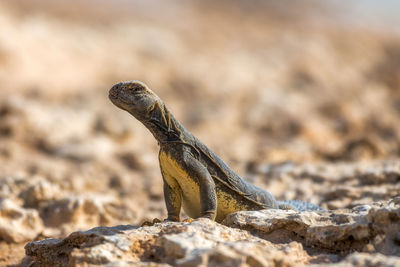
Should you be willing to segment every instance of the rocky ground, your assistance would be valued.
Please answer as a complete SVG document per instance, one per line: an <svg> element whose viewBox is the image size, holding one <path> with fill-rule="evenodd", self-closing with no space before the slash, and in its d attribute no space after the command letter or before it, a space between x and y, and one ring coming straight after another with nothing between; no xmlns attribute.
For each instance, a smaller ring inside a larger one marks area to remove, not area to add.
<svg viewBox="0 0 400 267"><path fill-rule="evenodd" d="M333 266L400 266L400 126L400 37L390 32L340 26L322 19L332 15L333 10L313 2L307 7L291 4L292 9L265 1L255 1L251 4L204 1L190 1L183 3L157 1L110 4L103 2L79 1L73 6L57 1L6 1L0 4L0 266L85 266L92 265L117 266L137 265L226 266L319 266L329 264ZM181 122L247 180L269 191L278 199L295 199L311 202L326 208L324 212L299 212L274 210L232 214L221 225L204 219L178 223L158 223L153 226L140 227L143 221L166 217L157 157L158 146L146 129L133 118L113 106L107 99L108 89L116 82L133 79L142 80L158 94Z"/></svg>
<svg viewBox="0 0 400 267"><path fill-rule="evenodd" d="M111 266L143 265L162 266L231 266L301 266L307 263L316 266L394 266L399 264L399 257L387 255L399 255L400 205L400 198L395 198L387 203L357 206L351 210L340 210L321 212L301 212L277 210L250 211L231 214L220 224L207 219L198 219L193 222L179 223L166 222L144 227L135 227L131 225L125 225L110 227L99 227L83 232L76 232L61 240L47 239L30 243L25 248L28 255L33 257L38 265L53 266L83 266L87 264Z"/></svg>

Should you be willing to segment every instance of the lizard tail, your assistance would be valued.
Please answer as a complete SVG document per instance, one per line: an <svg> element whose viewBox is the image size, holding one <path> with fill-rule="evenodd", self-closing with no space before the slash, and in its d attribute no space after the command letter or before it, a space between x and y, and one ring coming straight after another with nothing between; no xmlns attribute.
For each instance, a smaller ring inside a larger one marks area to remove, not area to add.
<svg viewBox="0 0 400 267"><path fill-rule="evenodd" d="M286 200L284 201L278 201L279 210L280 209L288 210L305 211L325 211L325 209L317 205L310 203L297 200Z"/></svg>

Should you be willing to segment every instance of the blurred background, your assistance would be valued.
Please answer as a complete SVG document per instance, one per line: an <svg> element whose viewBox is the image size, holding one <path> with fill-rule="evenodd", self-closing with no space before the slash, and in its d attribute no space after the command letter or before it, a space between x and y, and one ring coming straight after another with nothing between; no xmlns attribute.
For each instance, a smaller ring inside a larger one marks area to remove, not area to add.
<svg viewBox="0 0 400 267"><path fill-rule="evenodd" d="M142 80L161 97L178 120L220 156L236 171L246 179L268 190L279 199L300 199L331 208L352 207L358 202L373 202L398 195L399 175L395 173L390 183L381 185L365 194L352 188L351 178L362 165L373 170L375 165L397 162L400 152L400 3L396 1L352 1L345 4L341 1L266 1L260 0L236 1L86 0L2 0L0 4L0 177L1 243L0 264L15 261L23 257L23 244L34 239L65 236L72 231L98 226L128 223L137 225L146 220L165 217L157 143L142 125L131 116L112 105L107 98L109 87L118 82L128 80ZM349 182L339 195L337 187L343 186L344 176Z"/></svg>

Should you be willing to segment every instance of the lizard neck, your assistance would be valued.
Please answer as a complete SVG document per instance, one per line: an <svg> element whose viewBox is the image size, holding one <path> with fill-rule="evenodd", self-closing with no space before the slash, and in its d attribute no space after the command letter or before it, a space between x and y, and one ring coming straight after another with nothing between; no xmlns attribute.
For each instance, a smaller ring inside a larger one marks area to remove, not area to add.
<svg viewBox="0 0 400 267"><path fill-rule="evenodd" d="M144 120L141 120L144 125L148 128L160 145L161 144L171 141L183 141L183 135L185 131L183 127L174 117L165 106L163 103L159 103L157 102L150 111Z"/></svg>

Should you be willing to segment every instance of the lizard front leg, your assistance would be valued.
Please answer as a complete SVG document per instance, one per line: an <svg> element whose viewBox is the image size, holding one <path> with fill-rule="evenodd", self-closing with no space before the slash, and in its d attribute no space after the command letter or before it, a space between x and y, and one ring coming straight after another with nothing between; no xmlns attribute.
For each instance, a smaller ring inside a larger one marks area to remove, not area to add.
<svg viewBox="0 0 400 267"><path fill-rule="evenodd" d="M200 217L215 220L217 208L217 198L215 185L213 180L211 176L206 167L191 154L189 153L184 155L184 168L186 169L190 176L197 180L199 185L200 197Z"/></svg>
<svg viewBox="0 0 400 267"><path fill-rule="evenodd" d="M180 213L182 201L182 197L181 190L177 182L174 183L170 181L174 181L172 179L168 179L169 183L166 181L164 172L162 173L164 185L163 184L164 197L167 210L168 214L168 216L167 220L174 221L180 221Z"/></svg>

